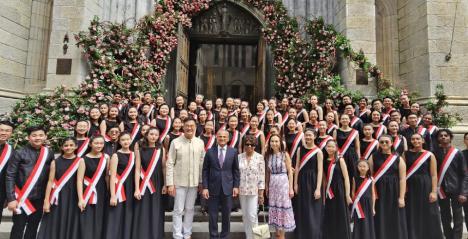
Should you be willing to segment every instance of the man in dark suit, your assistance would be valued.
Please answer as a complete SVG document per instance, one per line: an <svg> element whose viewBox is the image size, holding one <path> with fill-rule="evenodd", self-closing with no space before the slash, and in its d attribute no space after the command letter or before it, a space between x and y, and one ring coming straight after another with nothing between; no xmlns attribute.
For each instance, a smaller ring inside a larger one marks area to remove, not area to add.
<svg viewBox="0 0 468 239"><path fill-rule="evenodd" d="M230 214L232 206L233 197L237 197L239 192L240 176L238 161L238 153L236 149L227 146L229 134L226 130L219 130L216 137L218 145L217 147L212 147L206 154L204 159L202 175L203 187L203 197L208 200L209 226L210 238L227 238L230 230ZM222 219L222 231L219 235L218 228L218 212L221 205Z"/></svg>

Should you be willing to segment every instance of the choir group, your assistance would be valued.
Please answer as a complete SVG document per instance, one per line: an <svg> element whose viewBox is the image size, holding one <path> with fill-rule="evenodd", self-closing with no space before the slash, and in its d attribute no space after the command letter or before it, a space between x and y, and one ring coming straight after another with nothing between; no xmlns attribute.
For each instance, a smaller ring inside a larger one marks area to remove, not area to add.
<svg viewBox="0 0 468 239"><path fill-rule="evenodd" d="M89 109L88 119L76 122L75 137L62 139L60 156L46 146L47 132L40 126L27 128L28 146L15 150L8 142L15 126L9 121L0 121L0 199L13 213L12 239L35 239L164 238L165 210L172 210L175 177L189 172L171 172L171 178L167 180L168 170L166 163L171 161L171 169L183 160L167 160L181 148L172 142L184 134L186 122L196 122L195 136L203 141L205 152L217 145L217 132L228 131L227 147L236 149L239 155L240 197L247 238L253 238L253 228L257 226L257 204L268 206L269 225L277 230L276 237L285 238L285 232L294 232L296 238L319 239L442 239L458 239L462 237L463 211L467 212L468 180L467 168L468 150L461 151L452 146L453 133L447 129L438 129L432 122L432 114L422 114L419 105L410 101L407 95L401 95L398 105L391 98L375 99L370 102L365 98L353 103L350 96L344 96L341 105L337 106L329 98L320 106L316 95L305 102L300 99L275 99L263 100L252 106L248 102L233 98L210 100L198 94L194 101L187 104L182 96L177 97L173 107L169 107L161 95L154 99L150 93L125 98L115 93L112 103ZM184 238L189 238L191 227L184 221ZM253 204L248 204L243 195L255 195ZM198 199L205 211L207 195ZM256 169L248 167L257 154ZM464 137L468 148L468 135Z"/></svg>

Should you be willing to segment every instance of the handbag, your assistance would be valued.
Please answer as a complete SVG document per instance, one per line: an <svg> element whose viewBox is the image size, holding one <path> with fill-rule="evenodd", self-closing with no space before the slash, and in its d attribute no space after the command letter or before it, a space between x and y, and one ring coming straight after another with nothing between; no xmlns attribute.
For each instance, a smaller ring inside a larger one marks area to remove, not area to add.
<svg viewBox="0 0 468 239"><path fill-rule="evenodd" d="M264 222L264 224L262 225L258 224L260 225L253 227L252 231L253 233L253 237L256 239L265 239L270 238L270 229L268 223L267 223L265 214L263 214ZM262 204L262 211L264 211L264 207Z"/></svg>

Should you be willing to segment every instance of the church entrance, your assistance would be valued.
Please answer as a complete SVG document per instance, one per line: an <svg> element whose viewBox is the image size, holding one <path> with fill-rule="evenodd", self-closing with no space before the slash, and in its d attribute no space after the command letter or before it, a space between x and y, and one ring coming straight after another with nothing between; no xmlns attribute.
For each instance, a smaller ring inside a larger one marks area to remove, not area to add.
<svg viewBox="0 0 468 239"><path fill-rule="evenodd" d="M179 29L179 38L177 51L174 55L176 61L171 63L175 72L168 72L168 77L173 77L176 83L166 80L169 95L181 95L192 101L196 94L203 94L208 99L214 99L218 97L234 97L253 102L257 102L261 99L272 95L272 87L267 79L271 75L268 71L272 68L268 66L268 51L261 32L262 25L256 17L247 10L236 4L226 0L219 2L192 20L193 25L191 29Z"/></svg>

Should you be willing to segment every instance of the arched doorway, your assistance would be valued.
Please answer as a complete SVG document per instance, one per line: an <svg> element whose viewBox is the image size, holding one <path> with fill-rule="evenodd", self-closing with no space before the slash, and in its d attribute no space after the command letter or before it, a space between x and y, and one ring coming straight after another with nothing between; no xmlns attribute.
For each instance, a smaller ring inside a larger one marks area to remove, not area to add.
<svg viewBox="0 0 468 239"><path fill-rule="evenodd" d="M166 80L166 87L168 91L168 100L177 95L182 95L190 100L194 98L196 94L204 94L209 100L218 97L237 97L250 102L257 102L261 99L272 95L273 87L270 80L273 76L270 54L261 33L262 24L257 16L240 3L224 0L213 5L207 10L192 19L192 29L179 29L179 38L177 50L173 57L168 69Z"/></svg>

